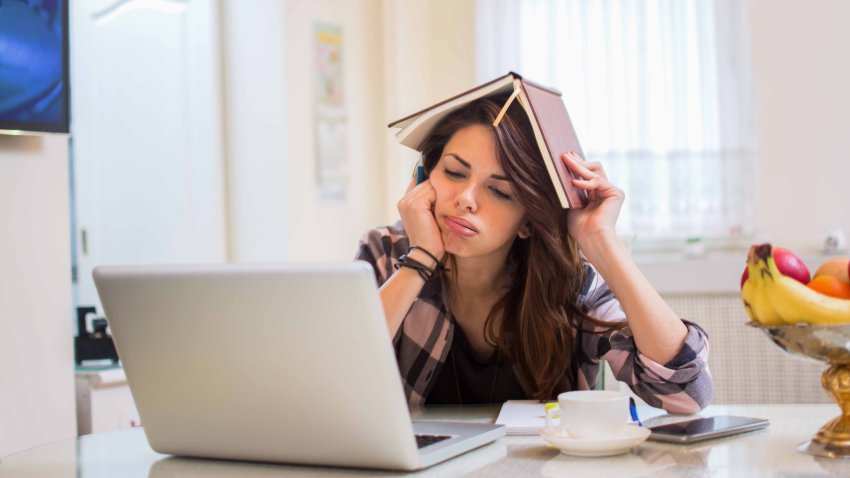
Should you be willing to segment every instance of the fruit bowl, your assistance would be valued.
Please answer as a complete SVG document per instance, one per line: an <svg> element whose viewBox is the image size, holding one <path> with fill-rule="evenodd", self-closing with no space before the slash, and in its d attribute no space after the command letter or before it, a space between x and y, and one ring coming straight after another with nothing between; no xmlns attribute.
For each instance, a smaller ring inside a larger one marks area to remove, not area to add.
<svg viewBox="0 0 850 478"><path fill-rule="evenodd" d="M816 325L803 323L792 325L765 325L750 321L747 325L761 330L778 346L789 353L827 363L829 366L822 374L820 383L841 409L841 415L827 422L814 436L811 440L800 445L799 451L813 455L832 458L850 456L850 324L836 325Z"/></svg>

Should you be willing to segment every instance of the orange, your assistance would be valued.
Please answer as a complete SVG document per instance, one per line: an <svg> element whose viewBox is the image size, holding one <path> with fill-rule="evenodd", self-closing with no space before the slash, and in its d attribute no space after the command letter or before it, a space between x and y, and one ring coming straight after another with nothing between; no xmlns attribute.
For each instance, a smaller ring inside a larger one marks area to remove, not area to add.
<svg viewBox="0 0 850 478"><path fill-rule="evenodd" d="M835 277L846 282L850 282L850 277L848 277L848 262L850 262L850 257L836 257L825 262L814 272L813 279L823 275Z"/></svg>
<svg viewBox="0 0 850 478"><path fill-rule="evenodd" d="M850 299L850 283L829 275L822 275L817 277L808 283L808 287L818 292L828 296L843 299Z"/></svg>

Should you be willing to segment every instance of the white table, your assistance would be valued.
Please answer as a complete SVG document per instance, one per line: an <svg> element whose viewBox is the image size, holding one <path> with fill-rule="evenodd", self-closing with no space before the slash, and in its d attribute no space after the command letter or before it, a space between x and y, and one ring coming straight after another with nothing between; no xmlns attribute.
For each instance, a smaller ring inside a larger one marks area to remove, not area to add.
<svg viewBox="0 0 850 478"><path fill-rule="evenodd" d="M148 477L152 478L201 477L212 478L238 476L250 478L289 476L491 476L519 477L530 476L558 477L567 476L585 477L676 476L746 477L763 476L850 476L850 458L833 460L818 458L798 452L797 446L811 437L826 421L839 413L836 405L750 405L726 406L714 405L700 414L705 416L727 414L768 418L771 423L767 429L686 446L647 441L626 455L603 458L578 458L565 455L546 445L542 438L534 436L508 437L431 468L410 474L344 469L199 460L169 457L155 453L149 447L141 429L136 429L96 434L46 445L3 458L0 464L0 477L41 478L64 477L98 478L105 477ZM440 407L426 410L419 418L493 422L499 407ZM641 406L642 419L649 422L672 421L670 417L646 418L659 413Z"/></svg>

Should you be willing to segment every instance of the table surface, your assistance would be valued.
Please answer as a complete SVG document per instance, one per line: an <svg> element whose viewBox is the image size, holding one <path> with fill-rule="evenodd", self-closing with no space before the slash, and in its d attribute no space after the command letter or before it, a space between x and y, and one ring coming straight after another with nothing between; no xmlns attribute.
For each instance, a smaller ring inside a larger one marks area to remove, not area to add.
<svg viewBox="0 0 850 478"><path fill-rule="evenodd" d="M789 477L850 476L850 458L833 460L811 456L797 451L797 446L808 440L828 420L840 413L836 405L712 405L699 414L705 416L726 414L760 417L770 419L770 426L764 430L687 445L678 445L647 441L626 454L601 458L584 458L568 456L549 446L538 436L509 436L430 468L409 474L377 471L219 461L179 458L158 454L151 450L141 429L96 434L57 442L5 457L0 462L0 477L81 477L90 478L113 477L222 477L239 476L251 478L286 476L432 476L436 477L455 476L539 476L550 477L573 476L613 477L648 476L690 477L697 476L760 476ZM485 422L493 422L498 412L498 406L434 407L417 414L414 418ZM688 418L665 416L658 410L640 406L641 417L651 425L681 420Z"/></svg>

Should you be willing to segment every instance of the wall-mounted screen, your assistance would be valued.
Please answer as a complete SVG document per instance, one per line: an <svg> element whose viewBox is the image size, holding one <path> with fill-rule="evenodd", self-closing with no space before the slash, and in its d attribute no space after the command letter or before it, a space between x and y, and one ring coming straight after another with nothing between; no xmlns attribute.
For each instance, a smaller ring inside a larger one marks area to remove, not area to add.
<svg viewBox="0 0 850 478"><path fill-rule="evenodd" d="M68 133L69 129L68 36L68 6L66 0L0 0L0 132L15 131Z"/></svg>

